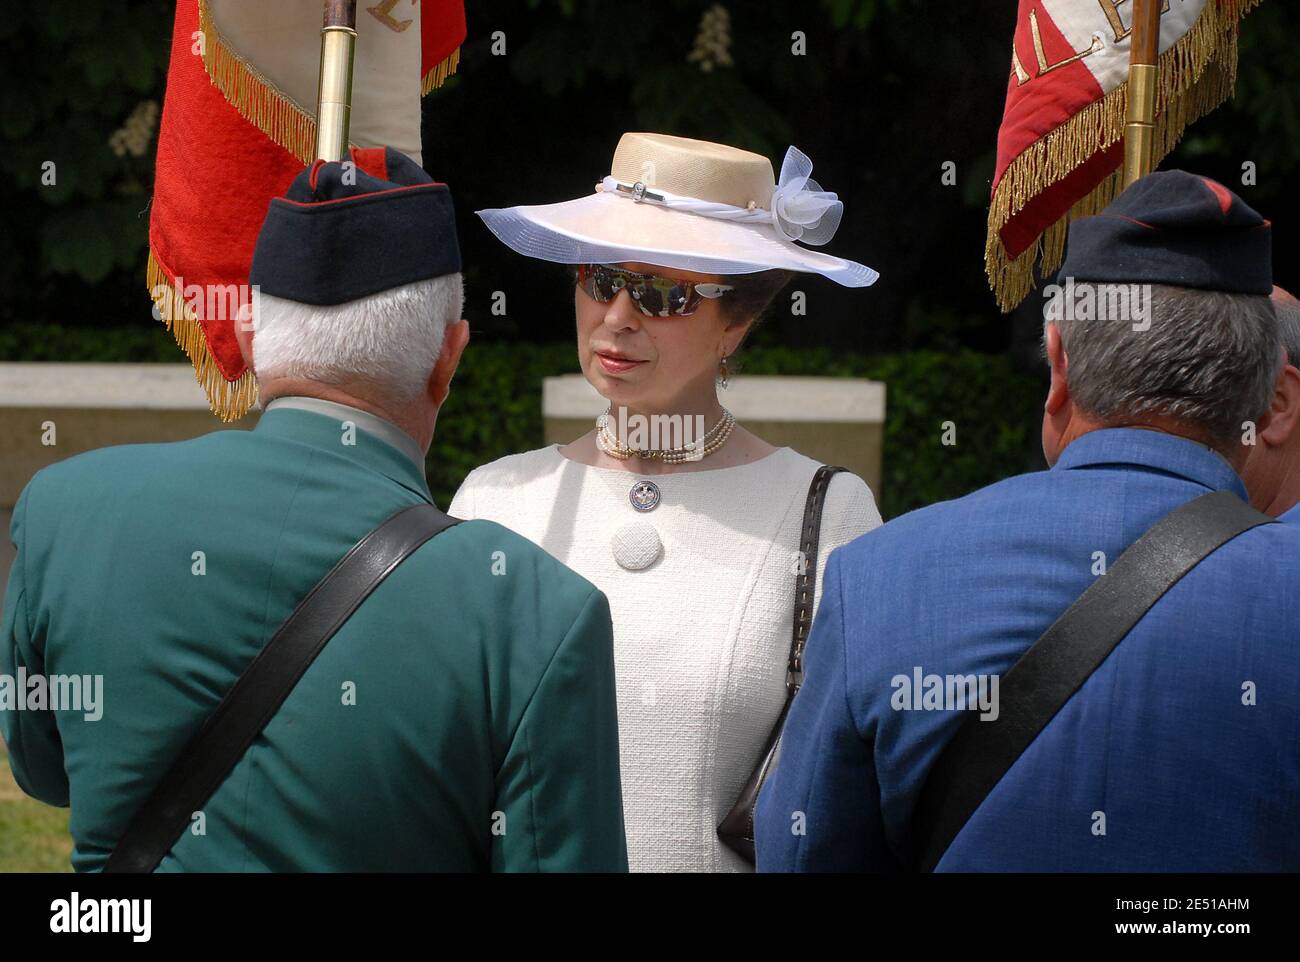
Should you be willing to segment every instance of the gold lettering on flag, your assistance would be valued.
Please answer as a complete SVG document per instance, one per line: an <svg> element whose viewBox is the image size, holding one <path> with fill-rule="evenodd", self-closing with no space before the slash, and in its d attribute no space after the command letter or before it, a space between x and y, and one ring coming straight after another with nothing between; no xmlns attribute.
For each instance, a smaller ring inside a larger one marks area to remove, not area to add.
<svg viewBox="0 0 1300 962"><path fill-rule="evenodd" d="M390 13L400 0L382 0L382 2L367 8L367 11L386 27L400 33L408 29L413 23L412 19L397 21ZM413 6L418 0L411 0Z"/></svg>
<svg viewBox="0 0 1300 962"><path fill-rule="evenodd" d="M1105 45L1100 36L1094 35L1090 47L1056 63L1048 64L1036 10L1031 10L1029 14L1030 26L1038 69L1037 76L1041 76L1083 59L1104 49ZM1024 68L1013 43L1013 68L1017 78L1018 86L1022 86L1032 78Z"/></svg>
<svg viewBox="0 0 1300 962"><path fill-rule="evenodd" d="M1126 27L1119 12L1120 6L1129 2L1129 0L1097 0L1109 22L1114 35L1114 41L1118 43L1129 37L1132 31L1131 25ZM1164 0L1161 11L1162 15L1170 11L1170 0Z"/></svg>
<svg viewBox="0 0 1300 962"><path fill-rule="evenodd" d="M1017 77L1018 83L1021 86L1030 80L1030 76L1021 63L1013 42L1013 53L1012 64Z"/></svg>

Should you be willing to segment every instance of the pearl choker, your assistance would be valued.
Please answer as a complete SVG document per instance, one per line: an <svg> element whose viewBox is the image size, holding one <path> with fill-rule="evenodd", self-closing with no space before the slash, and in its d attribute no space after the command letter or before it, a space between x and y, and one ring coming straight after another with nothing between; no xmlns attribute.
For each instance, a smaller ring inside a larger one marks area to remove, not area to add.
<svg viewBox="0 0 1300 962"><path fill-rule="evenodd" d="M608 411L597 418L597 446L605 453L619 460L626 460L633 457L649 460L659 460L667 464L680 464L701 459L719 449L728 438L736 423L734 415L723 407L723 416L702 438L677 448L663 448L641 449L628 447L621 442L611 427L611 418Z"/></svg>

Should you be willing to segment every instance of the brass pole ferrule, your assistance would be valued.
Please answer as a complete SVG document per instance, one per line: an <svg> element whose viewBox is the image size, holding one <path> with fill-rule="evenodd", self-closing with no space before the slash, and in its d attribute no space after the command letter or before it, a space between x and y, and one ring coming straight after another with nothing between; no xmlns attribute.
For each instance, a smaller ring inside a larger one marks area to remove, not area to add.
<svg viewBox="0 0 1300 962"><path fill-rule="evenodd" d="M1124 148L1124 163L1123 186L1126 188L1152 171L1154 164L1154 128L1156 109L1156 95L1159 67L1153 64L1132 64L1129 71L1128 94Z"/></svg>
<svg viewBox="0 0 1300 962"><path fill-rule="evenodd" d="M343 160L348 148L356 31L347 27L328 26L322 29L321 60L318 91L316 157L329 161Z"/></svg>

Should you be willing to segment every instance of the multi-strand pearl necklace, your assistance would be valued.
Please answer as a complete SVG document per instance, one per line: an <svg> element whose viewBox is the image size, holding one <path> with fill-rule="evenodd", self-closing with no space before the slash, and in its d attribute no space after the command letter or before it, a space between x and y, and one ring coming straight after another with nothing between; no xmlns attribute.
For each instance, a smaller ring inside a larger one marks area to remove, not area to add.
<svg viewBox="0 0 1300 962"><path fill-rule="evenodd" d="M705 434L704 438L682 447L674 448L641 449L631 448L621 442L610 426L611 418L608 411L597 418L597 444L602 451L619 460L625 460L634 457L650 460L659 460L667 464L680 464L700 459L718 450L728 438L736 423L734 414L722 407L723 414L720 420ZM698 447L703 444L703 454L697 453Z"/></svg>

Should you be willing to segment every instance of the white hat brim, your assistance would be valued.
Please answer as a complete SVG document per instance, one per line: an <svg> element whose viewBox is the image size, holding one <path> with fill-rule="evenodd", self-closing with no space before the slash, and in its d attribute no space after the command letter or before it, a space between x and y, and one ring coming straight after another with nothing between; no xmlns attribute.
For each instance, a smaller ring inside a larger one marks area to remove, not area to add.
<svg viewBox="0 0 1300 962"><path fill-rule="evenodd" d="M779 236L772 225L736 223L598 192L589 196L555 204L483 210L476 212L503 243L523 255L563 264L639 262L707 274L741 274L773 269L820 274L846 287L868 287L880 277L872 267L804 248Z"/></svg>

